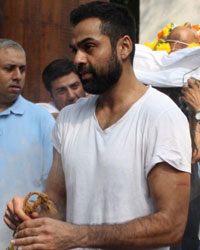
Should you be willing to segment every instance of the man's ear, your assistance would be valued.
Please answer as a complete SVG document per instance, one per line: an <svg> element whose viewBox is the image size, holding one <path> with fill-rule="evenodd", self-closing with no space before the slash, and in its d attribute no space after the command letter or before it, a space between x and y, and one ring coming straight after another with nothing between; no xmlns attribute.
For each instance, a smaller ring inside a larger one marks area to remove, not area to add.
<svg viewBox="0 0 200 250"><path fill-rule="evenodd" d="M127 35L125 35L125 36L119 39L118 44L118 54L119 56L123 61L127 59L131 53L133 49L133 45L131 40L129 36Z"/></svg>

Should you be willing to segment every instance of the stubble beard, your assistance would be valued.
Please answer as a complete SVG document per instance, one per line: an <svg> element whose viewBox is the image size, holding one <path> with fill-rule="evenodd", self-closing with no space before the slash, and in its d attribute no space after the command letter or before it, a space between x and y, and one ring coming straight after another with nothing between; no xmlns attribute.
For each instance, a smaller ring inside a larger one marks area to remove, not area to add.
<svg viewBox="0 0 200 250"><path fill-rule="evenodd" d="M96 70L93 66L90 65L87 69L87 73L88 72L93 76L89 79L81 79L83 86L84 89L87 93L100 95L104 93L113 87L118 81L122 73L122 65L121 65L119 60L118 59L115 51L112 51L112 54L109 59L107 66L102 67Z"/></svg>

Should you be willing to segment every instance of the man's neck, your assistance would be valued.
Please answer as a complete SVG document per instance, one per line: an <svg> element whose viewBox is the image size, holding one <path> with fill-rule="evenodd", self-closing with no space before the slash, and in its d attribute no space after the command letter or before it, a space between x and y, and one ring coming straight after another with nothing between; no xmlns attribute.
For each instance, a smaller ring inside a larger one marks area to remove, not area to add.
<svg viewBox="0 0 200 250"><path fill-rule="evenodd" d="M132 70L122 74L118 82L110 89L106 92L101 95L100 96L97 103L97 107L100 106L107 106L111 109L115 109L116 107L120 105L120 106L124 104L125 104L126 106L130 99L132 103L136 102L146 91L147 87L142 84L135 76Z"/></svg>
<svg viewBox="0 0 200 250"><path fill-rule="evenodd" d="M112 89L101 95L98 99L96 109L96 116L98 121L101 128L104 129L112 125L118 121L130 108L132 105L144 95L148 88L138 81L134 75L130 76L130 74L127 78L122 76L118 82Z"/></svg>
<svg viewBox="0 0 200 250"><path fill-rule="evenodd" d="M0 103L0 113L1 113L10 107L14 104L16 100L15 101L7 103Z"/></svg>

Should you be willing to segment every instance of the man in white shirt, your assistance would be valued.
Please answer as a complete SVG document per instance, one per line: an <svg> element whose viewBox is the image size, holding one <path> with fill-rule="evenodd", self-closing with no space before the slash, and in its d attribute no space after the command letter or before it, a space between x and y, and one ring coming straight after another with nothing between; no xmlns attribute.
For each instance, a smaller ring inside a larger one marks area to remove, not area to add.
<svg viewBox="0 0 200 250"><path fill-rule="evenodd" d="M23 198L16 197L9 204L5 216L5 222L15 230L16 219L25 221L18 226L13 243L23 249L96 249L161 249L167 250L169 245L177 243L182 238L187 218L190 186L191 144L189 130L189 125L185 116L171 99L158 91L139 82L135 76L132 63L134 55L135 41L134 19L126 8L112 3L96 1L80 6L72 12L70 18L73 25L73 38L70 46L74 53L74 61L78 68L81 80L85 91L94 95L87 99L83 98L75 104L65 107L60 113L53 131L52 138L54 146L54 161L47 183L46 192L55 203L59 211L58 216L62 221L50 218L36 218L37 214L31 214L32 219L23 212Z"/></svg>

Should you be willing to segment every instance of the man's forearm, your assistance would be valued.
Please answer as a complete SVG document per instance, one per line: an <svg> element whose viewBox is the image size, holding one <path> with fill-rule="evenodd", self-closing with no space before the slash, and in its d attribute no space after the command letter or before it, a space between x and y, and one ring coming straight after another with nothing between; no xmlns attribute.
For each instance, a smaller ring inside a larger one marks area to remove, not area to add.
<svg viewBox="0 0 200 250"><path fill-rule="evenodd" d="M82 235L81 239L85 238L79 243L83 245L78 245L75 247L101 248L112 249L149 249L158 247L171 245L175 244L180 241L184 231L184 226L174 223L176 221L164 214L156 213L151 215L134 220L124 224L113 225L79 226L79 236ZM186 224L186 218L185 221Z"/></svg>

